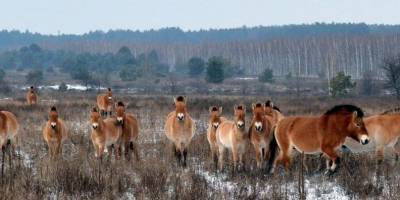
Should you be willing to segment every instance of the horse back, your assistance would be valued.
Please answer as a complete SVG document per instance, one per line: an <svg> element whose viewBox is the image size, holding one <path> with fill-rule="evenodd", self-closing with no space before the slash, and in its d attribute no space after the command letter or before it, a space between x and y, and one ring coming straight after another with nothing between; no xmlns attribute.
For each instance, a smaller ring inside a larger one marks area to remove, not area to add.
<svg viewBox="0 0 400 200"><path fill-rule="evenodd" d="M108 102L106 98L106 94L99 94L97 97L97 104L99 108L99 109L104 110L106 110L108 106L108 104L107 106Z"/></svg>

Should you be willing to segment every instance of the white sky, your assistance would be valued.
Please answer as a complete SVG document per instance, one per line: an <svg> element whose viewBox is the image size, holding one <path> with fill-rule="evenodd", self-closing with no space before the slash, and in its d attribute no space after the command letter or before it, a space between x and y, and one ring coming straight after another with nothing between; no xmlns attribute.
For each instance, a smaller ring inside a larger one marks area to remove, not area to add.
<svg viewBox="0 0 400 200"><path fill-rule="evenodd" d="M179 27L185 30L195 30L213 28L228 28L246 26L293 24L320 22L356 22L394 24L400 24L400 0L273 0L148 0L25 0L0 0L0 29L17 30L27 30L54 35L58 32L79 34L94 30L125 29L139 30L158 29L164 27Z"/></svg>

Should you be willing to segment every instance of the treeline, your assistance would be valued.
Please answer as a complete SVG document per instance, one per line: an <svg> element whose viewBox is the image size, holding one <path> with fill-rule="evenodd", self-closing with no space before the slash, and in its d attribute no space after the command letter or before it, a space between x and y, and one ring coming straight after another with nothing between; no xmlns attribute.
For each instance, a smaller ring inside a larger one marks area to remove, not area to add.
<svg viewBox="0 0 400 200"><path fill-rule="evenodd" d="M232 66L240 66L245 75L258 75L268 68L273 70L275 76L284 76L290 73L294 76L307 77L318 77L330 79L339 72L343 71L346 75L350 75L354 78L359 78L366 72L373 72L379 78L384 77L380 66L385 58L400 53L400 25L336 24L315 23L311 25L290 25L284 26L262 27L210 30L185 32L177 28L170 28L140 32L123 30L104 32L97 31L82 35L67 35L53 36L34 34L28 32L22 33L15 31L10 32L6 31L0 32L0 49L18 49L25 45L36 43L42 47L57 52L80 54L89 52L90 54L109 57L110 54L116 54L122 46L127 46L134 57L138 57L142 54L146 54L152 51L156 51L160 63L167 65L172 69L185 65L190 58L197 57L207 60L214 56L219 56L229 60Z"/></svg>

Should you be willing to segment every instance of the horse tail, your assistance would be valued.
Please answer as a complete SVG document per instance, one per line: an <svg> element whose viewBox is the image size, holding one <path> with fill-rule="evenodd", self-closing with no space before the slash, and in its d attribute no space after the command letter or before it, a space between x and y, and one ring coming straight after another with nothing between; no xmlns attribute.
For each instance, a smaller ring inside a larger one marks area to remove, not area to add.
<svg viewBox="0 0 400 200"><path fill-rule="evenodd" d="M393 114L399 114L400 112L400 107L395 107L397 108L390 109L385 111L381 113L380 114L380 115Z"/></svg>
<svg viewBox="0 0 400 200"><path fill-rule="evenodd" d="M277 126L274 126L271 133L272 135L272 137L269 144L269 148L270 156L268 162L268 172L270 172L273 166L275 160L277 156L277 152L279 147L278 146L275 136L275 131L276 133Z"/></svg>

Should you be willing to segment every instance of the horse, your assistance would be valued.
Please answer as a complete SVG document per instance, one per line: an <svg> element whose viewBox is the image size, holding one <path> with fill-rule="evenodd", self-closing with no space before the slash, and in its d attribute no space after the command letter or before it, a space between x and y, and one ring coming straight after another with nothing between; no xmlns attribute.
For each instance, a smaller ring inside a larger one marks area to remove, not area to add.
<svg viewBox="0 0 400 200"><path fill-rule="evenodd" d="M106 117L107 117L107 115L111 116L112 115L113 99L111 88L108 88L106 92L107 93L101 94L100 93L97 97L97 105L100 110L101 114L101 116Z"/></svg>
<svg viewBox="0 0 400 200"><path fill-rule="evenodd" d="M222 122L226 120L224 117L221 117L222 111L222 107L219 107L213 106L209 108L209 113L210 113L208 125L207 134L207 139L209 143L211 153L211 157L215 164L216 162L217 164L218 148L216 137L216 131L219 126Z"/></svg>
<svg viewBox="0 0 400 200"><path fill-rule="evenodd" d="M186 164L187 154L187 149L195 133L196 128L195 123L188 113L187 108L187 100L184 96L179 96L174 99L175 107L175 111L170 112L167 117L164 128L166 136L173 144L173 149L179 165L182 160L183 155L183 160L182 164L185 168Z"/></svg>
<svg viewBox="0 0 400 200"><path fill-rule="evenodd" d="M245 117L246 109L244 105L234 106L234 121L227 120L223 121L219 126L216 131L216 136L218 147L218 159L219 169L223 171L224 163L224 153L227 148L232 151L233 162L234 166L234 170L236 170L238 161L243 165L243 158L249 138L245 129Z"/></svg>
<svg viewBox="0 0 400 200"><path fill-rule="evenodd" d="M258 169L262 169L262 161L267 159L269 156L269 145L273 135L272 132L272 128L274 124L273 117L269 116L270 115L265 115L265 106L260 103L252 104L253 118L249 130L249 134L250 140L254 148L255 152L257 165Z"/></svg>
<svg viewBox="0 0 400 200"><path fill-rule="evenodd" d="M369 138L367 130L363 121L364 113L360 108L353 105L337 105L330 109L320 116L297 116L285 118L278 122L274 130L274 137L270 145L271 156L269 160L270 172L273 173L277 165L284 165L288 171L290 164L290 159L293 146L298 152L309 154L318 154L322 152L326 158L326 165L327 167L326 174L333 174L335 171L339 160L337 155L336 150L342 146L347 136L359 142L364 145L369 142ZM279 147L280 151L278 158L275 153Z"/></svg>
<svg viewBox="0 0 400 200"><path fill-rule="evenodd" d="M17 120L15 115L13 113L6 111L0 111L0 147L4 154L5 151L10 145L14 153L14 149L15 145L14 141L18 133L19 128L19 124Z"/></svg>
<svg viewBox="0 0 400 200"><path fill-rule="evenodd" d="M136 146L136 142L138 138L139 130L138 121L136 117L132 114L128 113L125 112L125 106L123 102L118 102L116 105L116 115L117 123L122 126L121 144L123 144L120 146L124 146L125 154L126 159L130 159L129 149L133 151L137 160L139 160L139 156L138 151Z"/></svg>
<svg viewBox="0 0 400 200"><path fill-rule="evenodd" d="M385 148L390 148L395 155L397 161L399 157L400 152L395 146L400 136L400 118L399 109L395 109L386 111L380 114L371 116L364 118L364 122L367 130L371 139L375 142L376 147L375 148L377 157L383 160Z"/></svg>
<svg viewBox="0 0 400 200"><path fill-rule="evenodd" d="M90 118L91 128L91 139L96 152L95 153L95 157L101 160L105 151L110 153L109 159L111 158L112 148L114 148L114 155L119 155L119 152L115 152L120 149L120 144L122 132L122 126L118 124L117 120L115 118L111 118L103 119L101 115L96 107L94 107L91 112Z"/></svg>
<svg viewBox="0 0 400 200"><path fill-rule="evenodd" d="M272 118L273 124L274 125L279 121L284 118L284 115L283 115L278 107L274 105L272 101L269 100L265 102L264 111L265 109L265 115L270 116Z"/></svg>
<svg viewBox="0 0 400 200"><path fill-rule="evenodd" d="M37 104L37 95L33 86L31 86L28 90L26 97L27 103L29 105L33 105Z"/></svg>
<svg viewBox="0 0 400 200"><path fill-rule="evenodd" d="M43 128L43 136L48 146L50 155L51 158L55 158L62 154L62 146L68 136L68 131L67 127L65 123L62 119L59 118L58 113L56 107L52 106L50 110L48 121L46 123Z"/></svg>

